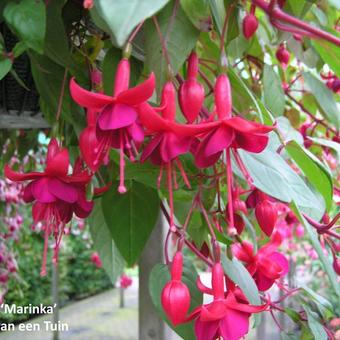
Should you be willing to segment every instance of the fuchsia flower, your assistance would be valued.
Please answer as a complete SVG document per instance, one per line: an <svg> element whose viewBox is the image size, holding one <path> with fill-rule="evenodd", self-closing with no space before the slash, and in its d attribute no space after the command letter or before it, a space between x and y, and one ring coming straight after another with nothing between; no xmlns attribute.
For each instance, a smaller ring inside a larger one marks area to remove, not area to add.
<svg viewBox="0 0 340 340"><path fill-rule="evenodd" d="M230 340L236 340L240 339L248 333L249 327L249 318L252 313L258 313L267 309L268 305L256 306L250 305L240 290L236 288L233 284L228 284L228 290L225 294L224 279L224 271L220 262L214 264L212 271L212 288L205 287L198 277L197 284L198 288L205 294L213 295L213 302L197 307L186 320L196 319L195 324L195 332L197 340L214 340L220 337Z"/></svg>
<svg viewBox="0 0 340 340"><path fill-rule="evenodd" d="M196 53L192 52L189 57L188 63L187 78L181 85L179 89L179 103L182 111L184 115L189 123L193 123L198 116L204 101L204 87L197 81L198 67L198 58Z"/></svg>
<svg viewBox="0 0 340 340"><path fill-rule="evenodd" d="M231 90L229 80L225 74L221 74L217 79L215 87L215 99L216 111L218 118L218 122L213 122L207 133L204 133L201 141L195 152L195 162L198 167L205 168L214 165L218 160L225 149L232 148L241 148L247 151L257 153L261 152L267 146L268 140L267 133L274 129L273 127L267 126L253 122L248 121L240 117L231 117L232 105Z"/></svg>
<svg viewBox="0 0 340 340"><path fill-rule="evenodd" d="M56 263L61 239L64 232L65 224L71 220L73 213L80 218L84 218L89 215L93 207L93 202L86 199L86 186L92 178L88 173L81 170L81 165L80 161L76 162L72 175L68 175L69 166L70 166L68 150L60 147L56 139L52 138L49 144L46 162L46 167L44 172L33 172L24 174L13 171L8 165L5 166L4 171L6 177L15 182L22 181L30 181L24 190L23 198L25 202L33 202L32 212L34 223L41 222L45 233L45 241L43 262L41 275L46 275L46 259L49 235L53 234L55 239L54 260Z"/></svg>
<svg viewBox="0 0 340 340"><path fill-rule="evenodd" d="M189 136L200 136L202 140L196 149L195 154L195 159L196 165L202 168L208 167L214 165L218 160L225 149L232 148L241 148L247 151L258 153L264 150L268 142L268 138L267 133L273 130L274 126L267 126L246 120L240 117L231 117L232 104L230 84L227 76L223 74L217 78L215 89L215 98L216 112L218 117L218 121L211 121L198 124L179 124L173 121L167 120L158 115L154 109L148 104L143 105L143 109L139 113L142 124L152 132L165 130L174 132L178 135Z"/></svg>
<svg viewBox="0 0 340 340"><path fill-rule="evenodd" d="M184 322L188 311L190 306L190 293L188 287L182 282L183 260L183 255L179 250L175 255L171 267L171 279L164 287L161 294L161 302L164 310L167 316L174 326Z"/></svg>
<svg viewBox="0 0 340 340"><path fill-rule="evenodd" d="M282 236L278 233L274 233L270 242L269 242L258 250L256 254L254 254L253 245L247 241L243 241L242 244L234 244L232 247L233 254L241 261L245 263L248 271L253 277L260 291L266 291L273 285L275 281L289 272L289 263L285 256L278 252L277 249L280 245L282 241Z"/></svg>
<svg viewBox="0 0 340 340"><path fill-rule="evenodd" d="M125 289L131 286L133 281L132 278L125 274L122 274L120 278L120 287L124 288Z"/></svg>
<svg viewBox="0 0 340 340"><path fill-rule="evenodd" d="M102 268L102 262L100 258L98 253L96 252L94 252L92 253L90 258L92 263L98 268Z"/></svg>
<svg viewBox="0 0 340 340"><path fill-rule="evenodd" d="M173 163L175 162L180 171L186 185L190 188L190 185L181 163L178 157L188 152L192 142L192 137L179 134L174 130L168 129L166 126L162 125L144 149L141 158L142 163L149 158L152 163L161 167L158 182L159 187L162 177L163 167L166 167L167 173L167 179L171 216L170 226L174 227L173 206L173 178L172 174L174 170L174 179L176 179L176 174ZM170 123L175 122L176 110L176 91L171 81L169 81L163 86L161 104L162 116L166 124L168 122Z"/></svg>
<svg viewBox="0 0 340 340"><path fill-rule="evenodd" d="M70 89L72 97L79 105L98 113L96 125L96 136L98 143L94 151L97 155L97 159L93 160L93 156L88 157L92 160L88 165L95 169L108 153L111 148L120 149L120 182L118 190L121 193L126 192L124 181L124 170L125 166L124 153L128 154L131 160L134 160L133 152L140 144L144 138L144 130L138 119L138 113L142 108L141 104L145 103L153 94L155 86L155 80L153 72L145 82L133 88L129 89L130 69L130 65L128 60L124 58L120 62L117 68L115 79L114 96L109 96L99 93L93 93L82 88L72 79L70 85ZM94 138L92 129L90 138Z"/></svg>

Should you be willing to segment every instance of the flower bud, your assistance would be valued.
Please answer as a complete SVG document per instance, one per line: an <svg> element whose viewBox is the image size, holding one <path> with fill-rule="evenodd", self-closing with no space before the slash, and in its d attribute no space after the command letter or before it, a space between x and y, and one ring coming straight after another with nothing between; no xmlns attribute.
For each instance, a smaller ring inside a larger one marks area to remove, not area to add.
<svg viewBox="0 0 340 340"><path fill-rule="evenodd" d="M243 33L245 38L248 39L249 39L254 35L258 28L258 21L255 15L253 14L247 14L243 20Z"/></svg>
<svg viewBox="0 0 340 340"><path fill-rule="evenodd" d="M204 87L197 81L198 65L198 59L196 53L192 52L189 58L188 65L188 75L187 79L181 85L179 91L179 104L184 115L189 123L192 123L197 117L201 109L204 99Z"/></svg>
<svg viewBox="0 0 340 340"><path fill-rule="evenodd" d="M336 257L334 257L333 265L334 271L338 274L336 275L340 275L340 259Z"/></svg>
<svg viewBox="0 0 340 340"><path fill-rule="evenodd" d="M217 77L217 78L214 90L216 108L219 119L223 119L231 117L232 105L231 88L229 80L226 74L222 74Z"/></svg>
<svg viewBox="0 0 340 340"><path fill-rule="evenodd" d="M276 57L277 59L280 63L283 69L286 69L289 63L290 55L289 51L285 48L283 44L281 44L276 53Z"/></svg>
<svg viewBox="0 0 340 340"><path fill-rule="evenodd" d="M171 270L171 279L164 287L161 294L161 302L164 310L167 316L173 324L175 326L179 324L184 322L185 318L190 306L190 293L188 287L182 282L181 282L183 266L183 257L181 252L177 252L174 257Z"/></svg>
<svg viewBox="0 0 340 340"><path fill-rule="evenodd" d="M175 88L172 82L171 81L167 81L164 85L162 90L161 99L161 106L165 106L165 107L162 111L162 113L163 117L169 120L174 121L176 116L176 93Z"/></svg>
<svg viewBox="0 0 340 340"><path fill-rule="evenodd" d="M275 205L268 200L263 200L263 201L257 204L255 208L255 215L260 227L264 233L269 237L272 233L278 217L278 213L276 209Z"/></svg>

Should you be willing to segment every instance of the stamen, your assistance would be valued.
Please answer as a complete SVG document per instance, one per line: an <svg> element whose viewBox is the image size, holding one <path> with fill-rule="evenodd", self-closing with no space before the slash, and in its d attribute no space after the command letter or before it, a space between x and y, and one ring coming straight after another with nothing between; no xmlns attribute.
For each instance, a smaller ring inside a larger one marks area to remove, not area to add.
<svg viewBox="0 0 340 340"><path fill-rule="evenodd" d="M118 192L122 194L125 193L126 193L127 190L124 183L124 175L125 167L124 152L123 133L124 132L120 131L120 183L118 188Z"/></svg>
<svg viewBox="0 0 340 340"><path fill-rule="evenodd" d="M186 174L186 173L179 158L177 158L175 159L178 169L179 169L183 179L186 185L190 190L191 188L191 186Z"/></svg>
<svg viewBox="0 0 340 340"><path fill-rule="evenodd" d="M46 264L47 258L48 242L49 232L47 224L46 223L45 228L44 243L43 258L41 270L40 275L42 276L46 276Z"/></svg>
<svg viewBox="0 0 340 340"><path fill-rule="evenodd" d="M229 148L225 150L226 162L226 172L228 191L228 217L230 228L233 229L235 228L234 223L234 218L233 199L232 191L233 181L230 154L230 150Z"/></svg>
<svg viewBox="0 0 340 340"><path fill-rule="evenodd" d="M167 180L169 196L170 214L170 229L172 232L176 232L176 228L174 224L174 207L173 198L172 179L172 166L171 161L167 163Z"/></svg>

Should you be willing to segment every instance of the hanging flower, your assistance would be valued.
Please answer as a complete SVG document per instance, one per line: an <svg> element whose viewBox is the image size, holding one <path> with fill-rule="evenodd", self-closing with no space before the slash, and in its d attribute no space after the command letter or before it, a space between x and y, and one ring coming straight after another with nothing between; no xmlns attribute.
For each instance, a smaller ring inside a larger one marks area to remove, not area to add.
<svg viewBox="0 0 340 340"><path fill-rule="evenodd" d="M224 274L222 266L219 262L214 264L212 271L212 288L208 288L201 283L199 278L197 284L199 290L206 294L213 295L213 302L197 307L186 320L196 319L195 324L195 332L197 340L214 340L220 337L230 340L239 340L248 333L249 327L249 319L252 313L258 313L267 309L268 305L256 306L250 305L240 290L231 285L228 285L228 290L225 294L224 281Z"/></svg>
<svg viewBox="0 0 340 340"><path fill-rule="evenodd" d="M125 274L122 274L120 278L120 287L124 288L125 289L126 289L131 286L133 281L132 278Z"/></svg>
<svg viewBox="0 0 340 340"><path fill-rule="evenodd" d="M161 302L164 310L167 316L173 324L175 326L179 324L184 322L188 311L190 306L190 293L188 287L182 282L183 260L183 255L179 250L175 255L171 267L171 279L165 286L162 291L161 296Z"/></svg>
<svg viewBox="0 0 340 340"><path fill-rule="evenodd" d="M86 218L90 213L93 207L93 202L86 199L86 186L92 178L88 173L81 170L81 161L76 162L72 175L68 175L68 170L70 165L68 150L59 146L57 140L52 138L48 146L48 148L45 171L41 172L20 173L13 171L7 164L4 169L5 176L9 179L16 182L25 181L31 181L25 186L23 198L26 203L33 202L32 212L34 223L42 222L45 235L45 240L43 261L41 275L46 275L46 259L48 244L48 238L51 234L55 237L54 258L54 262L57 262L61 238L64 232L65 225L71 220L73 213L80 218Z"/></svg>
<svg viewBox="0 0 340 340"><path fill-rule="evenodd" d="M93 93L82 88L72 79L70 85L71 94L74 100L81 106L99 113L96 125L96 136L98 143L95 151L98 155L96 167L112 147L120 150L120 182L118 190L121 193L126 192L124 181L124 174L125 164L124 153L128 154L131 160L134 160L134 153L137 153L136 149L144 139L144 130L138 119L138 113L141 109L141 104L146 102L152 96L155 86L155 80L153 72L145 82L129 90L130 66L128 59L123 58L118 65L115 78L114 92L113 96L109 96L99 93Z"/></svg>
<svg viewBox="0 0 340 340"><path fill-rule="evenodd" d="M254 254L253 245L247 241L243 241L242 244L234 244L232 247L233 254L241 261L245 263L249 272L253 277L260 291L266 291L273 285L276 280L286 275L289 271L289 263L285 256L278 252L277 253L277 248L281 245L282 239L279 233L274 233L270 242L269 242L258 250L256 254Z"/></svg>
<svg viewBox="0 0 340 340"><path fill-rule="evenodd" d="M188 63L187 78L180 86L179 91L179 103L182 111L188 122L192 124L198 116L204 101L204 89L203 85L199 83L197 79L198 69L198 58L196 53L192 52L189 57Z"/></svg>
<svg viewBox="0 0 340 340"><path fill-rule="evenodd" d="M173 177L175 180L175 186L177 182L176 177L175 164L178 167L186 184L190 189L190 185L180 160L179 156L188 152L190 148L192 140L192 137L185 136L178 134L165 126L162 126L151 139L144 149L141 158L142 163L148 159L154 164L160 166L160 174L158 180L158 185L159 187L162 177L163 169L165 166L167 173L167 181L169 196L171 221L170 222L170 227L174 227L173 196ZM163 86L161 103L163 119L167 122L174 122L176 114L176 92L174 86L170 80Z"/></svg>

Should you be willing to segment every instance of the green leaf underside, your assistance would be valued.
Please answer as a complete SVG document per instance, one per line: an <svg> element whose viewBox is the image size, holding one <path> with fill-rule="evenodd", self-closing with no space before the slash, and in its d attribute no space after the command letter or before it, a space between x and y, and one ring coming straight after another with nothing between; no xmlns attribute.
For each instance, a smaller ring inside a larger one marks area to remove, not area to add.
<svg viewBox="0 0 340 340"><path fill-rule="evenodd" d="M157 191L138 182L132 181L128 181L128 191L124 194L119 194L115 185L103 196L102 205L104 215L106 223L117 246L121 254L129 266L135 265L156 223L159 212L159 199Z"/></svg>

